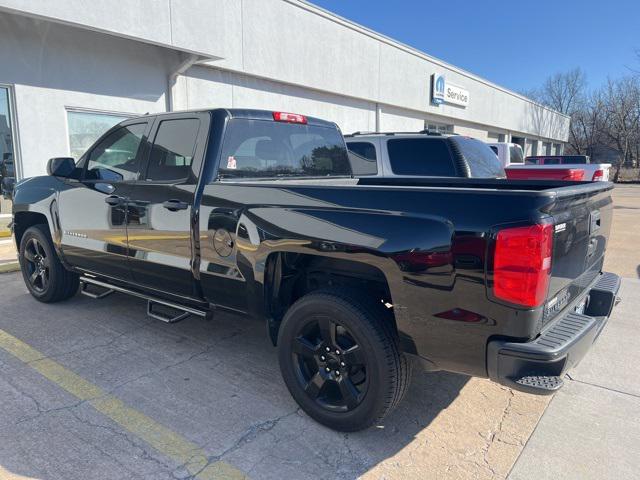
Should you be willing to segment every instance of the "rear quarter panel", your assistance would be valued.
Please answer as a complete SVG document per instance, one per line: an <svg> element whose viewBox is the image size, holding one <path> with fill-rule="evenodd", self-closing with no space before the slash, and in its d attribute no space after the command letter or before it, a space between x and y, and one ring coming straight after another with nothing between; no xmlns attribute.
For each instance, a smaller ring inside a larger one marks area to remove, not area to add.
<svg viewBox="0 0 640 480"><path fill-rule="evenodd" d="M485 282L486 251L492 225L514 222L534 222L547 215L544 211L551 200L544 196L485 190L430 188L396 188L369 186L313 186L263 182L256 184L213 184L204 188L201 227L205 224L204 216L213 215L220 208L236 212L237 219L235 261L241 273L249 301L248 310L258 315L264 314L265 268L268 256L275 252L294 252L344 259L368 264L380 270L386 279L391 293L398 329L416 345L414 352L443 369L476 375L486 375L485 350L488 337L498 335L525 338L533 334L529 317L534 318L540 312L520 311L488 300ZM462 309L478 314L478 320L471 323L448 319L438 315L455 309ZM428 262L413 261L412 253L426 254ZM217 262L215 255L205 259L203 250L203 262ZM201 232L201 238L210 237L214 232Z"/></svg>

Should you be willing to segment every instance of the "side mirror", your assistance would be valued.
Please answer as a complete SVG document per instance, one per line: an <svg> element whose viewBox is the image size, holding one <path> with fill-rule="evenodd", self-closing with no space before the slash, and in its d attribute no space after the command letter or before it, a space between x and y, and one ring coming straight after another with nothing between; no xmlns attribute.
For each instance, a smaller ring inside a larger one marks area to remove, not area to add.
<svg viewBox="0 0 640 480"><path fill-rule="evenodd" d="M75 159L68 157L56 157L49 160L47 166L47 171L48 175L52 176L63 177L70 177L74 173L75 169Z"/></svg>

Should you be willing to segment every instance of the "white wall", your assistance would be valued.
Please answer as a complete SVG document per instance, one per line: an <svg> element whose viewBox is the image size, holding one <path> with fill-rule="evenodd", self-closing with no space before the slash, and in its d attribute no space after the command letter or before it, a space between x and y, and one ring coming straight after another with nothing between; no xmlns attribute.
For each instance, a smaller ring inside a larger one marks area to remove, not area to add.
<svg viewBox="0 0 640 480"><path fill-rule="evenodd" d="M316 117L335 122L347 133L357 130L375 130L375 104L368 102L312 90L207 67L193 67L179 80L180 84L176 90L179 94L174 98L177 109L232 107L237 108L253 108L294 112Z"/></svg>
<svg viewBox="0 0 640 480"><path fill-rule="evenodd" d="M97 1L77 0L0 0L0 9L12 13L20 13L69 25L80 26L93 30L117 35L150 43L202 54L212 58L220 58L226 56L227 40L236 39L226 30L227 18L233 16L233 6L240 0L101 0Z"/></svg>
<svg viewBox="0 0 640 480"><path fill-rule="evenodd" d="M29 18L0 13L0 83L13 84L15 92L15 104L20 142L23 176L31 176L44 173L47 160L51 157L68 155L68 144L66 106L126 113L140 114L165 110L168 73L179 60L176 52L132 41Z"/></svg>
<svg viewBox="0 0 640 480"><path fill-rule="evenodd" d="M0 0L0 8L133 38L203 55L212 66L311 89L423 113L448 116L470 124L488 125L525 134L565 141L568 137L568 118L535 105L522 96L332 14L303 1L295 0L140 0L124 3L119 0L103 0L97 3L78 0ZM445 73L447 81L468 89L471 101L467 108L450 105L430 105L430 77L434 72Z"/></svg>

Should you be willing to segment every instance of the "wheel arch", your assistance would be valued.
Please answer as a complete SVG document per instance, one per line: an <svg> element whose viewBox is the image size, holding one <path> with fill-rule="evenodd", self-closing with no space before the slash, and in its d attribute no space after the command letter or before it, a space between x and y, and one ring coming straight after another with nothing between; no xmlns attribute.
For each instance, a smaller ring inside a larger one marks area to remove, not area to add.
<svg viewBox="0 0 640 480"><path fill-rule="evenodd" d="M388 281L382 270L370 264L354 260L303 253L281 252L271 252L265 261L264 286L264 306L268 332L273 345L276 345L280 324L289 307L300 298L310 292L331 287L338 287L357 292L360 298L365 297L370 299L372 303L379 303L388 313L388 318L397 333L397 328Z"/></svg>
<svg viewBox="0 0 640 480"><path fill-rule="evenodd" d="M27 229L36 225L46 225L51 235L51 231L49 221L46 215L40 212L28 211L19 211L14 214L13 227L16 245L19 251L22 238Z"/></svg>

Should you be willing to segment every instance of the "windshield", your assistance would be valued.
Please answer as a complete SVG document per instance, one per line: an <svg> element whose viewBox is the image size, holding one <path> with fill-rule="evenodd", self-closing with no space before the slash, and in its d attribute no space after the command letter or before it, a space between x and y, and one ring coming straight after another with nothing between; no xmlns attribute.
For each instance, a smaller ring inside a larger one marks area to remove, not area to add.
<svg viewBox="0 0 640 480"><path fill-rule="evenodd" d="M261 120L234 119L229 122L223 145L218 175L218 179L245 178L344 176L351 176L351 169L344 141L340 133L336 128L301 124L295 124Z"/></svg>

